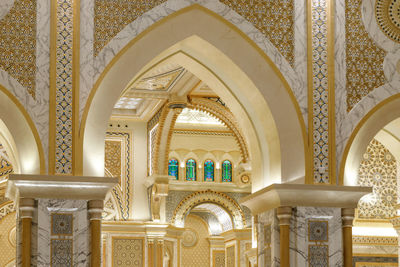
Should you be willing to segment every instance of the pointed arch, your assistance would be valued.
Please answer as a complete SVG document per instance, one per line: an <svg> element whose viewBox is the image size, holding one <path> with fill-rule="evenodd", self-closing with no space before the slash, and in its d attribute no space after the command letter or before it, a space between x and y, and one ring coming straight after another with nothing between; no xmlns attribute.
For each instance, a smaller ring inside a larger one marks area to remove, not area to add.
<svg viewBox="0 0 400 267"><path fill-rule="evenodd" d="M239 121L239 125L244 131L244 135L250 140L249 151L252 162L254 178L253 183L253 192L273 183L294 180L305 176L305 157L307 146L304 122L296 100L287 83L277 68L261 49L232 24L216 14L198 5L194 5L177 12L157 22L149 29L132 40L112 61L100 77L90 95L83 117L81 128L81 141L83 157L83 175L102 175L104 158L103 147L98 145L104 137L104 132L114 104L125 88L132 80L132 75L137 74L136 78L148 68L161 60L174 60L200 78L208 81L217 94L232 105L231 111ZM164 34L173 29L174 34Z"/></svg>

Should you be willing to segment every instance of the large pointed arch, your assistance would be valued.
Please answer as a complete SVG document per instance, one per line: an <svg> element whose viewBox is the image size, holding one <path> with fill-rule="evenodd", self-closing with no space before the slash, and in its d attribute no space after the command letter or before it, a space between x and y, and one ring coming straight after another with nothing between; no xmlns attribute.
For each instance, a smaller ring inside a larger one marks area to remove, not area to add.
<svg viewBox="0 0 400 267"><path fill-rule="evenodd" d="M156 23L134 39L114 58L102 74L91 92L83 116L81 128L81 136L83 159L83 175L103 175L104 153L103 142L106 123L110 116L114 104L134 75L141 73L155 63L167 58L173 58L201 79L207 80L215 91L225 100L232 104L232 113L237 117L246 137L250 140L249 148L253 169L253 191L258 190L271 183L291 181L305 176L306 133L304 123L297 103L286 81L271 60L249 38L227 21L214 13L196 4L177 12Z"/></svg>

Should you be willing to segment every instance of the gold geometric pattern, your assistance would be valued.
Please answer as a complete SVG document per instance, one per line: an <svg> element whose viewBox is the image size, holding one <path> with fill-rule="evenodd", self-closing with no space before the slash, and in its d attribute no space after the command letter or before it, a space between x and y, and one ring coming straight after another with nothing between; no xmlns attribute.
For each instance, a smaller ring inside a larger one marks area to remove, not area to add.
<svg viewBox="0 0 400 267"><path fill-rule="evenodd" d="M358 184L361 186L368 186L373 187L373 192L360 200L358 207L358 218L363 219L387 219L396 215L396 211L395 206L397 202L397 165L394 156L380 143L374 139L369 144L361 162L358 175Z"/></svg>
<svg viewBox="0 0 400 267"><path fill-rule="evenodd" d="M377 23L381 29L384 34L391 39L396 42L400 42L400 1L394 0L377 0L375 9L376 13L376 17Z"/></svg>
<svg viewBox="0 0 400 267"><path fill-rule="evenodd" d="M328 27L327 14L328 5L326 0L311 0L312 24L312 45L311 49L312 57L312 86L313 108L312 114L313 126L313 166L314 164L313 179L314 183L330 183L329 170L330 169L329 162L329 119L328 112L330 103L328 103L328 97L329 93L328 82L327 41L328 37L327 28Z"/></svg>
<svg viewBox="0 0 400 267"><path fill-rule="evenodd" d="M95 0L94 15L94 55L97 56L103 47L104 48L110 40L114 37L126 26L135 20L141 15L162 3L166 0L150 0L152 1L144 0L131 1L121 0Z"/></svg>
<svg viewBox="0 0 400 267"><path fill-rule="evenodd" d="M294 63L294 0L255 0L251 1L245 0L221 0L221 2L233 9L236 12L242 16L251 23L263 34L264 34L293 67Z"/></svg>
<svg viewBox="0 0 400 267"><path fill-rule="evenodd" d="M16 214L14 211L6 214L4 217L0 218L0 248L1 246L0 253L0 266L7 266L5 265L11 261L11 260L15 258L16 253L16 249L10 241L9 238L9 234L11 230L15 227L16 223ZM11 205L12 207L12 202Z"/></svg>
<svg viewBox="0 0 400 267"><path fill-rule="evenodd" d="M112 266L133 266L138 267L144 266L144 240L142 239L127 238L119 237L118 238L114 237L112 240L112 251L113 255Z"/></svg>
<svg viewBox="0 0 400 267"><path fill-rule="evenodd" d="M36 58L36 8L37 4L36 0L16 0L13 6L9 12L0 22L0 68L6 71L11 76L17 80L22 86L26 88L28 93L35 99L36 95L35 96Z"/></svg>
<svg viewBox="0 0 400 267"><path fill-rule="evenodd" d="M227 266L233 266L231 267L235 266L235 245L233 245L228 247L227 246L226 253L226 258Z"/></svg>
<svg viewBox="0 0 400 267"><path fill-rule="evenodd" d="M214 250L213 253L213 267L225 267L225 251L218 251Z"/></svg>
<svg viewBox="0 0 400 267"><path fill-rule="evenodd" d="M56 135L55 139L56 143L55 150L56 161L55 170L57 174L72 174L72 93L72 61L73 31L73 5L72 0L57 0L57 24L56 47Z"/></svg>
<svg viewBox="0 0 400 267"><path fill-rule="evenodd" d="M345 1L346 9L346 24L345 28L346 36L346 70L347 110L348 112L365 96L374 89L384 84L385 82L385 78L383 70L383 62L386 55L385 51L377 46L371 39L364 26L362 19L361 8L362 0L350 0Z"/></svg>
<svg viewBox="0 0 400 267"><path fill-rule="evenodd" d="M182 263L181 267L182 266L210 266L210 248L208 239L209 235L206 223L199 217L193 215L189 215L186 220L185 224L185 228L195 229L196 233L198 237L198 241L195 246L191 247L187 247L181 246Z"/></svg>
<svg viewBox="0 0 400 267"><path fill-rule="evenodd" d="M121 156L122 158L121 151L121 141L106 140L105 145L105 167L114 177L118 177L119 181L120 186L121 184Z"/></svg>

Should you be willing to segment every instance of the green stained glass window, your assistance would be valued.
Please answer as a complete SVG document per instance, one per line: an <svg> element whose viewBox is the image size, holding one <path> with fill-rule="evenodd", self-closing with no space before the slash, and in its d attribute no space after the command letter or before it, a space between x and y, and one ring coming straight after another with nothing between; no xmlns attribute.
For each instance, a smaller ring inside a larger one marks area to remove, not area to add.
<svg viewBox="0 0 400 267"><path fill-rule="evenodd" d="M228 160L224 160L222 164L222 182L232 182L232 163Z"/></svg>
<svg viewBox="0 0 400 267"><path fill-rule="evenodd" d="M204 181L206 181L210 182L214 181L214 162L211 160L206 160L204 163Z"/></svg>
<svg viewBox="0 0 400 267"><path fill-rule="evenodd" d="M186 163L186 180L189 181L196 181L196 161L193 159L188 159Z"/></svg>
<svg viewBox="0 0 400 267"><path fill-rule="evenodd" d="M168 165L168 175L171 176L175 176L177 181L179 178L179 164L178 160L174 159L170 159Z"/></svg>

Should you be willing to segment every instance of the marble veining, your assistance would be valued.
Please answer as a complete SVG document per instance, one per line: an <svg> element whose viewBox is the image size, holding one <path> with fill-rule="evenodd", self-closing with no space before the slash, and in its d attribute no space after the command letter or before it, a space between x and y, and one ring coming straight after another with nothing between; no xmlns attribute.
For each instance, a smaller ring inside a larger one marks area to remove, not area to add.
<svg viewBox="0 0 400 267"><path fill-rule="evenodd" d="M6 16L12 7L13 7L15 0L4 0L0 2L0 20L5 16Z"/></svg>
<svg viewBox="0 0 400 267"><path fill-rule="evenodd" d="M258 258L259 266L263 266L274 267L280 266L280 258L279 251L280 241L279 225L278 220L275 214L275 210L270 210L258 215L258 222L255 227L257 227L257 240ZM264 233L267 229L270 233Z"/></svg>
<svg viewBox="0 0 400 267"><path fill-rule="evenodd" d="M309 245L324 245L328 246L328 256L329 266L343 266L342 251L341 212L340 208L325 208L303 207L297 207L294 211L291 222L290 233L290 256L291 266L308 266L309 262L311 261L309 253ZM328 221L328 241L319 241L317 242L310 240L309 235L309 221Z"/></svg>
<svg viewBox="0 0 400 267"><path fill-rule="evenodd" d="M94 83L99 77L106 67L120 50L127 45L131 40L150 26L161 19L181 9L193 4L198 4L218 14L233 24L241 30L265 52L275 64L288 82L294 93L298 101L303 114L306 114L307 100L305 93L307 91L303 86L302 80L285 59L266 37L259 32L254 26L228 7L217 1L211 0L169 0L147 12L128 25L120 32L105 46L94 60L93 65L93 79L91 83L89 81L81 86L81 108L80 113L82 113L87 100L87 97ZM86 70L85 63L81 63L81 68ZM92 7L92 4L87 3L88 6ZM86 64L90 64L90 60L88 60ZM303 39L300 34L299 40Z"/></svg>
<svg viewBox="0 0 400 267"><path fill-rule="evenodd" d="M57 235L51 235L51 213L73 213L73 234L71 238L73 241L73 253L72 251L73 266L88 266L89 254L90 256L88 238L89 234L89 224L87 212L87 202L84 200L66 200L44 199L39 199L38 210L38 259L37 266L50 266L50 245L51 239L58 238L60 237Z"/></svg>

